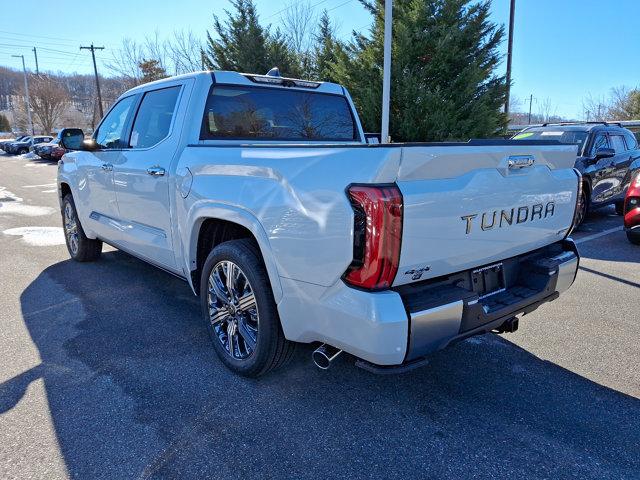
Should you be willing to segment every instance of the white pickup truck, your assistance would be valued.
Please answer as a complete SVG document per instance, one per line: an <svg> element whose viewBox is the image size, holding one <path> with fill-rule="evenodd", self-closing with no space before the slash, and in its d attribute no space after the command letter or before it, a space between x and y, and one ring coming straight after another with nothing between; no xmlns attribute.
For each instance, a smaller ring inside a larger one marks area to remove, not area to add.
<svg viewBox="0 0 640 480"><path fill-rule="evenodd" d="M574 224L580 180L574 166L577 146L537 141L472 141L465 143L368 144L349 94L339 85L259 75L215 71L187 74L139 86L121 95L81 150L65 154L58 166L58 187L68 251L75 261L98 259L103 241L186 280L201 300L203 316L219 358L234 372L254 377L280 366L291 356L295 343L321 342L313 357L324 369L342 349L356 357L358 365L373 371L399 371L424 363L427 354L470 336L492 331L514 331L518 316L554 299L573 283L579 263L578 251L569 236Z"/></svg>

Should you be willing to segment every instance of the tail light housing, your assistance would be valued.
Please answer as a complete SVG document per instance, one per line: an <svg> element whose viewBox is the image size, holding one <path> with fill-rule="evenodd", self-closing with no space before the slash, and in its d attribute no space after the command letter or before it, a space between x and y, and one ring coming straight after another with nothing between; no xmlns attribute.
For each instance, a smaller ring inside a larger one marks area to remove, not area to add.
<svg viewBox="0 0 640 480"><path fill-rule="evenodd" d="M624 205L624 225L627 229L637 225L640 218L640 171L635 176L630 185L627 192Z"/></svg>
<svg viewBox="0 0 640 480"><path fill-rule="evenodd" d="M51 156L56 158L60 158L66 153L66 149L60 146L57 146L52 149L50 154Z"/></svg>
<svg viewBox="0 0 640 480"><path fill-rule="evenodd" d="M566 234L565 238L569 236L578 226L580 207L580 203L583 193L583 184L582 175L577 169L573 169L578 178L577 194L575 203L574 212L572 223Z"/></svg>
<svg viewBox="0 0 640 480"><path fill-rule="evenodd" d="M354 211L354 238L353 261L345 273L343 279L349 284L356 287L371 290L379 290L389 288L394 280L399 266L403 216L403 201L401 192L395 183L383 185L353 185L349 187L347 192Z"/></svg>

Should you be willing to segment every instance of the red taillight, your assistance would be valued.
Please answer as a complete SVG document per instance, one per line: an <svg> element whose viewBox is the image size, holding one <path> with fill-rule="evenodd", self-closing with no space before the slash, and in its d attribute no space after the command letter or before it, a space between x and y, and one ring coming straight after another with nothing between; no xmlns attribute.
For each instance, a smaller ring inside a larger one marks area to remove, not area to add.
<svg viewBox="0 0 640 480"><path fill-rule="evenodd" d="M66 151L63 147L57 146L59 147L54 147L51 152L51 156L55 158L61 158L66 152Z"/></svg>
<svg viewBox="0 0 640 480"><path fill-rule="evenodd" d="M626 195L624 207L624 224L625 228L631 228L640 224L640 173L639 171L631 182Z"/></svg>
<svg viewBox="0 0 640 480"><path fill-rule="evenodd" d="M389 288L393 282L397 272L400 256L403 210L403 201L401 192L395 184L370 186L356 185L349 187L348 192L355 213L354 232L354 259L344 277L346 282L357 287L376 290Z"/></svg>

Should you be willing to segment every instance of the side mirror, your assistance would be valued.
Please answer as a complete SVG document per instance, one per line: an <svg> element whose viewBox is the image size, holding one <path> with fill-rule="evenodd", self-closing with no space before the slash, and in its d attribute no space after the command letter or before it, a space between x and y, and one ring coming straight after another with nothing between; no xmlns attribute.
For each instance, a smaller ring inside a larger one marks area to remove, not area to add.
<svg viewBox="0 0 640 480"><path fill-rule="evenodd" d="M79 150L83 149L82 145L84 141L84 134L82 130L78 129L70 129L65 131L64 131L61 137L61 142L63 147L68 150Z"/></svg>
<svg viewBox="0 0 640 480"><path fill-rule="evenodd" d="M615 151L614 149L605 147L600 147L602 148L598 148L595 154L595 159L596 161L601 159L614 157L613 156L615 155Z"/></svg>

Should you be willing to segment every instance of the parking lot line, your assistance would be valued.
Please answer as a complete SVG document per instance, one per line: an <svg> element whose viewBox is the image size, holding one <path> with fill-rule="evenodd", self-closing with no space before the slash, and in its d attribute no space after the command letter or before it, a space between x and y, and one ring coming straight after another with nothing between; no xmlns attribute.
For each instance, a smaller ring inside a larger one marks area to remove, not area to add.
<svg viewBox="0 0 640 480"><path fill-rule="evenodd" d="M574 241L576 242L574 243L579 244L584 243L593 240L622 230L624 228L621 226L613 228L601 232L584 237Z"/></svg>

